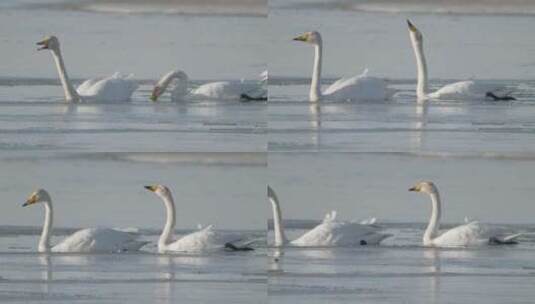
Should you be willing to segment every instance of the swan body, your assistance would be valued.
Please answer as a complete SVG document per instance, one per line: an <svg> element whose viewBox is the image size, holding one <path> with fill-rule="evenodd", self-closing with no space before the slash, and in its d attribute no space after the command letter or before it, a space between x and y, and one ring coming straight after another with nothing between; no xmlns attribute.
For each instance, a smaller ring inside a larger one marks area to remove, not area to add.
<svg viewBox="0 0 535 304"><path fill-rule="evenodd" d="M287 246L306 247L322 247L345 246L372 245L377 245L383 240L392 235L380 233L378 226L368 225L364 225L359 223L340 221L336 220L336 212L332 211L326 215L322 223L318 225L295 240L289 241L285 236L282 219L282 214L279 201L273 189L268 185L268 197L272 205L274 217L274 225L275 239L274 246L279 247Z"/></svg>
<svg viewBox="0 0 535 304"><path fill-rule="evenodd" d="M513 244L515 239L522 234L506 235L497 229L490 229L482 225L477 221L472 221L445 231L440 232L441 203L440 196L437 187L431 182L425 181L418 183L409 189L410 191L426 193L430 195L432 203L432 211L430 220L423 237L423 245L433 247L460 247L479 246L493 244Z"/></svg>
<svg viewBox="0 0 535 304"><path fill-rule="evenodd" d="M39 252L86 253L93 253L97 252L104 253L111 253L129 251L137 251L148 242L138 241L135 234L108 228L92 228L80 230L69 236L55 246L51 246L50 239L52 234L53 216L53 211L52 202L50 196L46 190L40 189L31 194L23 206L28 206L39 203L43 204L45 208L45 221L39 242L38 249Z"/></svg>
<svg viewBox="0 0 535 304"><path fill-rule="evenodd" d="M215 82L204 84L196 88L191 91L191 95L192 95L198 98L215 99L239 99L242 94L246 94L253 91L258 89L258 84L247 83L243 81L218 81L220 82Z"/></svg>
<svg viewBox="0 0 535 304"><path fill-rule="evenodd" d="M479 82L474 80L462 81L446 85L434 92L429 92L428 87L428 75L427 64L424 53L423 44L423 34L408 20L407 20L411 42L415 55L417 66L417 88L416 92L418 101L421 102L427 100L470 100L485 99L489 92L495 92L503 88L503 86L484 83Z"/></svg>
<svg viewBox="0 0 535 304"><path fill-rule="evenodd" d="M155 102L166 90L170 91L172 101L177 102L187 100L203 99L226 100L239 100L243 94L250 95L262 95L266 93L262 90L264 80L262 78L259 82L233 81L220 81L203 84L196 88L188 91L188 82L189 78L185 72L180 70L174 70L167 73L158 81L153 90L150 99Z"/></svg>
<svg viewBox="0 0 535 304"><path fill-rule="evenodd" d="M115 102L128 101L131 97L133 93L138 87L137 83L132 79L131 75L126 76L116 73L108 77L90 79L85 81L75 90L68 76L60 48L60 44L58 38L54 36L50 36L37 43L40 47L37 50L42 50L47 49L51 51L56 64L60 79L64 91L66 102L96 101L101 102Z"/></svg>
<svg viewBox="0 0 535 304"><path fill-rule="evenodd" d="M236 241L236 237L232 236L225 236L220 233L211 225L200 229L197 231L186 235L177 240L174 239L173 233L176 222L176 211L174 201L170 190L166 186L160 185L145 186L145 188L154 193L162 199L166 207L166 213L167 219L161 235L158 241L158 251L161 253L176 253L199 252L210 251L229 248L229 244L234 247L238 251L244 249L235 245L230 242Z"/></svg>
<svg viewBox="0 0 535 304"><path fill-rule="evenodd" d="M395 91L388 88L388 84L384 79L368 76L368 71L367 69L360 75L347 78L343 78L330 85L325 91L321 92L321 79L322 57L323 45L320 33L315 31L311 32L306 32L292 40L305 42L314 46L315 52L311 86L309 94L309 99L312 103L321 100L355 100L378 101L383 101L388 99L393 95Z"/></svg>
<svg viewBox="0 0 535 304"><path fill-rule="evenodd" d="M137 251L147 242L140 242L135 239L131 233L129 233L113 229L105 228L89 228L78 231L66 238L60 243L51 248L52 252L112 252Z"/></svg>

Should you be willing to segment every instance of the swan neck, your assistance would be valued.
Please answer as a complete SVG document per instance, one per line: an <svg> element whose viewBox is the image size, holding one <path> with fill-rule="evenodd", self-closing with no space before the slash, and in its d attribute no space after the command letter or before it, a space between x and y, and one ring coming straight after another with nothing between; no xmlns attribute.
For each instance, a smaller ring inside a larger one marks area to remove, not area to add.
<svg viewBox="0 0 535 304"><path fill-rule="evenodd" d="M173 80L177 78L178 82L176 85L175 90L177 92L171 92L177 97L181 97L179 96L184 95L187 93L188 81L188 77L185 72L179 71L173 71L163 76L161 80L159 81L159 85L162 91L162 93L166 91Z"/></svg>
<svg viewBox="0 0 535 304"><path fill-rule="evenodd" d="M417 87L416 91L418 99L425 99L427 95L428 91L428 74L427 65L424 53L423 47L423 43L412 40L412 43L416 59L417 67Z"/></svg>
<svg viewBox="0 0 535 304"><path fill-rule="evenodd" d="M44 204L45 212L45 219L41 235L38 246L38 251L41 252L49 252L50 250L50 241L52 229L53 221L53 209L51 201L46 201L42 204Z"/></svg>
<svg viewBox="0 0 535 304"><path fill-rule="evenodd" d="M163 200L166 207L166 222L161 235L158 242L158 247L160 251L163 251L168 244L172 241L173 233L175 227L176 221L176 214L174 202L171 194L162 197L162 201Z"/></svg>
<svg viewBox="0 0 535 304"><path fill-rule="evenodd" d="M62 86L64 91L65 97L67 102L79 102L81 99L77 92L74 88L69 79L60 49L59 48L52 51L52 52L56 65Z"/></svg>
<svg viewBox="0 0 535 304"><path fill-rule="evenodd" d="M315 52L313 70L310 90L309 97L310 101L315 102L320 100L321 94L321 79L322 57L322 41L320 41L314 46Z"/></svg>
<svg viewBox="0 0 535 304"><path fill-rule="evenodd" d="M274 236L275 236L274 246L279 247L283 246L287 241L287 239L285 235L284 230L282 219L282 214L281 210L280 205L277 199L273 197L269 197L270 201L272 205L273 213Z"/></svg>
<svg viewBox="0 0 535 304"><path fill-rule="evenodd" d="M432 211L429 223L425 231L423 239L425 245L431 245L432 241L438 234L439 228L440 223L439 223L441 215L441 204L440 197L438 192L434 192L430 194L432 205Z"/></svg>

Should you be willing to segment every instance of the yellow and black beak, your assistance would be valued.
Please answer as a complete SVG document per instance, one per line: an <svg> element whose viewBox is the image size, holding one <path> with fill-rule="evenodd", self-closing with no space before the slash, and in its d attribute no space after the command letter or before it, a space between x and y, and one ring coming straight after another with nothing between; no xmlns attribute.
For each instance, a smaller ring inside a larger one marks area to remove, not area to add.
<svg viewBox="0 0 535 304"><path fill-rule="evenodd" d="M35 44L39 46L37 49L38 51L47 49L49 48L48 44L48 40L45 39L45 40L40 41Z"/></svg>
<svg viewBox="0 0 535 304"><path fill-rule="evenodd" d="M161 87L159 86L155 86L151 94L150 100L154 102L156 102L159 97L161 94Z"/></svg>
<svg viewBox="0 0 535 304"><path fill-rule="evenodd" d="M144 186L144 188L152 192L155 192L157 190L157 186L153 185L148 185Z"/></svg>
<svg viewBox="0 0 535 304"><path fill-rule="evenodd" d="M417 31L417 28L413 25L409 19L407 19L407 23L410 31L415 32Z"/></svg>
<svg viewBox="0 0 535 304"><path fill-rule="evenodd" d="M306 42L307 40L307 36L304 34L301 35L296 37L291 40L297 41L301 41Z"/></svg>
<svg viewBox="0 0 535 304"><path fill-rule="evenodd" d="M33 195L27 199L25 203L24 202L22 206L24 207L34 204L38 201L38 199L36 195Z"/></svg>

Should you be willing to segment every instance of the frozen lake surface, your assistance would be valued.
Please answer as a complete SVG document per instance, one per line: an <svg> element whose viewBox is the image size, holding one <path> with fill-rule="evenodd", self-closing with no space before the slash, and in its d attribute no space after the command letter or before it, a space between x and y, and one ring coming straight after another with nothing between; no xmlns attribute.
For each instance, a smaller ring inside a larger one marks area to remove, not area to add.
<svg viewBox="0 0 535 304"><path fill-rule="evenodd" d="M533 243L513 248L459 249L442 250L425 248L414 245L388 245L376 247L317 249L286 249L277 262L272 261L269 267L269 298L272 303L460 303L468 302L475 303L529 303L534 295L531 287L535 282L534 248ZM408 238L414 231L409 225L397 231ZM397 243L404 243L398 239Z"/></svg>
<svg viewBox="0 0 535 304"><path fill-rule="evenodd" d="M265 272L266 252L260 242L259 249L253 252L234 253L230 252L222 252L199 255L156 255L154 245L147 245L143 252L124 254L54 254L50 255L33 253L38 236L34 232L39 229L28 231L26 227L2 226L0 240L2 268L0 272L0 300L11 303L24 303L33 302L42 303L175 303L184 301L191 303L265 303L267 281ZM243 238L264 239L264 231L241 231ZM154 242L158 239L154 231L143 231L143 239ZM69 230L58 229L60 237Z"/></svg>

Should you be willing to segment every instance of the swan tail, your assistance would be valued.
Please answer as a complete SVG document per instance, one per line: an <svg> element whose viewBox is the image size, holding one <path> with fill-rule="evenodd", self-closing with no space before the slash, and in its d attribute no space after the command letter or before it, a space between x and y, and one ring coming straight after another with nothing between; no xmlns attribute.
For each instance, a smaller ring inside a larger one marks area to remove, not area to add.
<svg viewBox="0 0 535 304"><path fill-rule="evenodd" d="M495 91L487 91L485 95L488 97L492 98L495 101L510 101L515 100L517 99L509 94L511 93L508 93L499 95L497 94L500 94Z"/></svg>
<svg viewBox="0 0 535 304"><path fill-rule="evenodd" d="M518 239L521 235L522 237L523 233L516 233L518 234L509 235L504 237L500 237L494 236L489 238L489 244L492 245L513 245L518 244L517 238Z"/></svg>
<svg viewBox="0 0 535 304"><path fill-rule="evenodd" d="M378 245L385 239L393 236L393 234L381 233L377 233L375 234L370 236L364 239L360 240L360 244L361 246L368 245Z"/></svg>
<svg viewBox="0 0 535 304"><path fill-rule="evenodd" d="M230 242L228 242L224 244L224 246L225 250L234 252L241 251L254 251L254 248L247 246L238 246Z"/></svg>
<svg viewBox="0 0 535 304"><path fill-rule="evenodd" d="M269 99L265 96L261 96L255 97L245 93L242 93L240 96L240 100L244 102L255 101L266 101Z"/></svg>

